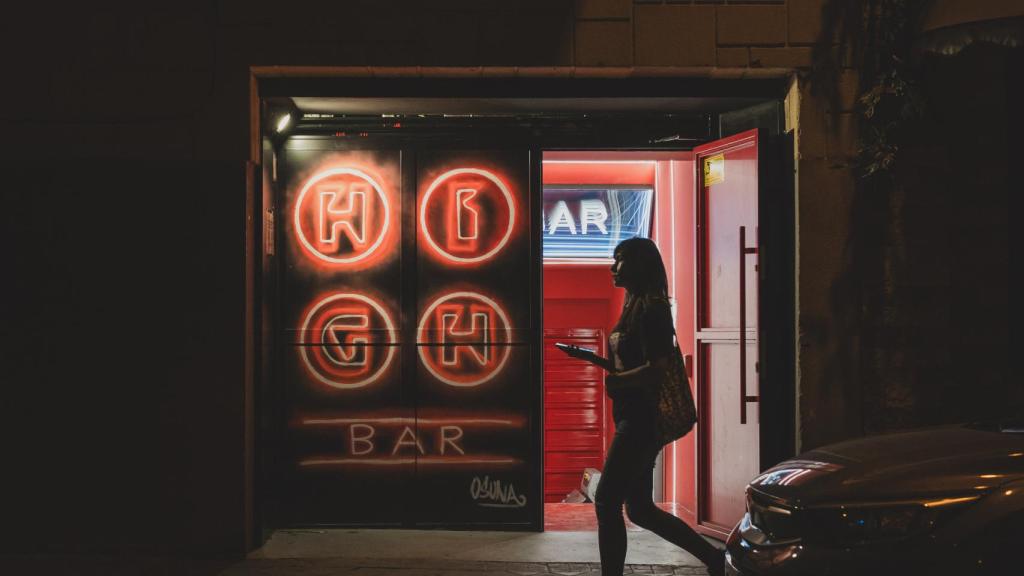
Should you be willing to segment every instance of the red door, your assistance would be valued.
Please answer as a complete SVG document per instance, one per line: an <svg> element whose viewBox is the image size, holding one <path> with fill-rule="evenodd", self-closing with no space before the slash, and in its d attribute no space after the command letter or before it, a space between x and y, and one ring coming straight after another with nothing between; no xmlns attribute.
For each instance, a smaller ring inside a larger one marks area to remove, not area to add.
<svg viewBox="0 0 1024 576"><path fill-rule="evenodd" d="M758 336L758 133L752 130L695 148L697 220L696 299L696 378L701 419L698 430L699 493L698 522L704 532L725 537L744 512L744 488L760 470Z"/></svg>
<svg viewBox="0 0 1024 576"><path fill-rule="evenodd" d="M602 469L604 456L604 427L605 399L602 370L589 363L568 357L553 346L556 341L594 349L600 354L604 355L604 333L602 329L545 329L544 334L544 502L560 502L571 490L579 488L584 469L590 467Z"/></svg>

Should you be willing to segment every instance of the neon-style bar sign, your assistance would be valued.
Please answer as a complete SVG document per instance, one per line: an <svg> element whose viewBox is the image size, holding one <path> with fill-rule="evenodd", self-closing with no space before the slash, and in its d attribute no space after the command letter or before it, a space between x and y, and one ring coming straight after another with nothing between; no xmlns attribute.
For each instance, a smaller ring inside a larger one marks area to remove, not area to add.
<svg viewBox="0 0 1024 576"><path fill-rule="evenodd" d="M377 179L364 170L347 165L321 171L307 180L298 195L293 214L295 231L298 241L308 255L329 265L346 265L364 263L381 250L392 229L390 204L388 195Z"/></svg>
<svg viewBox="0 0 1024 576"><path fill-rule="evenodd" d="M342 389L361 388L379 380L394 358L396 338L393 320L381 304L365 295L353 293L335 293L319 300L305 314L300 332L299 352L306 367L312 377L331 388Z"/></svg>
<svg viewBox="0 0 1024 576"><path fill-rule="evenodd" d="M503 430L521 430L525 424L520 416L497 416L489 417L467 416L445 417L413 417L354 415L340 418L302 418L302 426L335 429L340 434L336 452L303 458L299 464L304 467L360 465L390 466L415 463L419 464L453 466L466 465L498 465L521 464L521 459L501 454L480 452L466 445L473 435Z"/></svg>
<svg viewBox="0 0 1024 576"><path fill-rule="evenodd" d="M491 259L507 244L513 232L517 216L514 198L508 184L494 172L478 168L465 167L447 171L433 180L422 195L419 208L420 227L425 243L433 253L450 263L461 264L476 264Z"/></svg>
<svg viewBox="0 0 1024 576"><path fill-rule="evenodd" d="M649 237L652 209L653 189L649 187L614 187L550 186L543 189L543 255L546 260L611 259L615 245L623 240L637 236Z"/></svg>
<svg viewBox="0 0 1024 576"><path fill-rule="evenodd" d="M417 335L419 357L429 372L441 381L454 387L475 387L493 378L503 369L510 353L511 325L505 311L496 301L480 293L468 291L456 291L444 295L434 300L426 309L420 319Z"/></svg>

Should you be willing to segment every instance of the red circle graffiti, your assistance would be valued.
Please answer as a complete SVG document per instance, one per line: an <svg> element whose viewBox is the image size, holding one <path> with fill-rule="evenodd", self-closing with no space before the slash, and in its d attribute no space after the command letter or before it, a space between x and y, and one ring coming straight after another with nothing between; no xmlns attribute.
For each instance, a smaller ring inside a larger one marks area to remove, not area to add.
<svg viewBox="0 0 1024 576"><path fill-rule="evenodd" d="M379 182L363 170L352 167L338 167L319 172L306 181L296 200L293 215L296 238L307 254L323 262L334 265L345 265L363 262L376 252L380 251L393 226L388 196Z"/></svg>
<svg viewBox="0 0 1024 576"><path fill-rule="evenodd" d="M426 189L420 201L419 214L421 232L426 246L443 259L456 264L473 264L485 261L493 257L505 247L512 234L517 216L512 192L503 179L493 172L477 168L458 168L446 172L434 179Z"/></svg>
<svg viewBox="0 0 1024 576"><path fill-rule="evenodd" d="M434 300L425 310L420 319L417 334L418 349L421 360L428 371L445 384L457 387L474 387L492 379L503 369L510 352L511 326L505 311L496 301L480 293L469 291L456 291L444 295Z"/></svg>
<svg viewBox="0 0 1024 576"><path fill-rule="evenodd" d="M319 300L305 313L300 331L299 351L305 366L314 379L333 388L342 389L360 388L379 380L392 361L395 353L396 334L391 317L381 304L365 295L352 293L335 293Z"/></svg>

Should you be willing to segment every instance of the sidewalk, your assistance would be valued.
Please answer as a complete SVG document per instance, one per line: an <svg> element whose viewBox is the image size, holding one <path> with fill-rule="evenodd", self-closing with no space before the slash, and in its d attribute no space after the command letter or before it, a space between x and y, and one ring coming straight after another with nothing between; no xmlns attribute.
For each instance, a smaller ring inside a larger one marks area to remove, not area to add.
<svg viewBox="0 0 1024 576"><path fill-rule="evenodd" d="M175 558L74 555L0 555L0 573L21 576L335 576L523 576L544 575L567 576L600 576L598 563L468 561L409 559L298 558L282 559L252 558L240 561ZM705 567L628 564L624 574L677 575L707 575Z"/></svg>
<svg viewBox="0 0 1024 576"><path fill-rule="evenodd" d="M282 530L275 532L264 546L251 554L247 560L226 570L221 576L257 576L343 574L357 574L361 576L467 576L489 574L504 576L559 575L599 575L599 557L596 532L549 531L545 532L497 532L426 530L370 530L324 529L320 530ZM626 532L629 542L626 561L628 574L700 575L707 573L703 565L691 555L647 531L632 528Z"/></svg>
<svg viewBox="0 0 1024 576"><path fill-rule="evenodd" d="M0 574L27 576L324 576L332 575L371 576L528 576L537 575L574 576L600 576L596 532L514 532L425 530L303 529L276 531L265 545L242 560L110 555L0 555ZM626 574L677 575L706 575L706 568L692 556L647 531L629 528Z"/></svg>
<svg viewBox="0 0 1024 576"><path fill-rule="evenodd" d="M304 576L344 575L363 576L522 576L545 575L568 576L600 576L600 565L596 563L530 563L526 562L426 560L342 559L319 558L315 559L249 559L222 572L219 576L283 576L287 575ZM627 564L625 574L671 575L707 575L704 566L677 566L638 564Z"/></svg>

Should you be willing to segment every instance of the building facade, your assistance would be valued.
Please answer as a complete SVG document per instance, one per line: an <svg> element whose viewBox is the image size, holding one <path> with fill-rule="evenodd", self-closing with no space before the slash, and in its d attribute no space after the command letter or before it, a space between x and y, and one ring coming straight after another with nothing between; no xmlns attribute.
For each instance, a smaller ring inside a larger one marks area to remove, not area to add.
<svg viewBox="0 0 1024 576"><path fill-rule="evenodd" d="M246 290L256 272L246 245L246 162L263 163L261 103L276 82L328 82L343 97L347 86L406 81L424 97L439 82L595 80L626 87L649 81L678 97L686 90L742 94L746 87L776 82L782 132L790 136L793 249L791 343L794 376L789 445L793 453L870 431L988 416L1022 397L1007 381L1008 298L1006 201L1007 133L994 116L1011 109L1005 95L1020 88L1000 85L973 100L968 92L935 105L961 133L974 129L955 114L966 108L979 115L992 148L913 143L911 171L926 173L898 199L866 201L856 179L859 72L842 56L833 99L812 91L811 60L822 33L822 0L667 2L620 0L525 2L226 2L158 8L83 5L56 16L28 6L9 20L2 42L12 58L2 117L8 172L4 234L13 251L8 280L7 412L8 493L13 500L3 548L18 551L244 552L261 541L257 482L259 411L250 385L255 371ZM932 64L935 90L960 87L955 78L1007 78L1014 55L971 56L996 68L983 72L960 61ZM963 195L935 177L945 166L939 159L991 159L991 169L955 180L986 199L963 208ZM896 214L901 235L872 244L872 234ZM872 255L893 253L892 266L872 277ZM936 246L962 264L975 281L961 280L960 268L934 255ZM943 382L941 400L930 400L931 382ZM897 300L884 290L893 282L906 288ZM949 312L966 299L978 313ZM884 355L893 348L907 351L898 358Z"/></svg>

